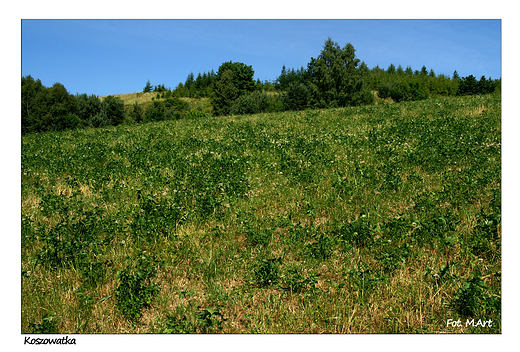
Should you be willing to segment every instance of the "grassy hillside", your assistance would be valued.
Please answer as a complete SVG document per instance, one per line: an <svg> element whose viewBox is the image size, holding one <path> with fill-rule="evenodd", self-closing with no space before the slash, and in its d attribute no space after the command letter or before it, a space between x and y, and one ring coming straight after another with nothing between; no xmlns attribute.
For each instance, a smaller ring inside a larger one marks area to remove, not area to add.
<svg viewBox="0 0 520 352"><path fill-rule="evenodd" d="M501 333L501 112L500 95L486 95L375 105L363 107L171 121L138 125L22 136L22 332L101 333ZM492 321L491 327L465 325L467 319ZM462 320L462 327L447 326L447 319Z"/></svg>
<svg viewBox="0 0 520 352"><path fill-rule="evenodd" d="M154 100L164 100L165 98L162 93L152 92L137 92L133 93L121 94L115 96L121 99L126 106L132 105L136 103L145 108L152 104ZM178 99L185 101L189 104L190 109L195 110L206 111L210 113L212 109L211 104L209 98L195 98L181 97ZM100 97L101 102L102 100L107 97Z"/></svg>

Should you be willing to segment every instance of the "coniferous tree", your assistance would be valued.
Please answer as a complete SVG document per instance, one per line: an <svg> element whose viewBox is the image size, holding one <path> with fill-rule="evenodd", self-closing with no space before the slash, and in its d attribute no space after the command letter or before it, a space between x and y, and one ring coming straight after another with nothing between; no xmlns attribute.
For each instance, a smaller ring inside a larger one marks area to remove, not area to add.
<svg viewBox="0 0 520 352"><path fill-rule="evenodd" d="M101 112L107 120L107 124L115 126L121 124L124 119L124 102L118 97L111 96L107 96L101 103Z"/></svg>
<svg viewBox="0 0 520 352"><path fill-rule="evenodd" d="M143 92L151 92L153 87L150 81L151 80L148 80L143 90Z"/></svg>
<svg viewBox="0 0 520 352"><path fill-rule="evenodd" d="M453 74L453 75L452 79L455 80L460 80L460 77L456 70L455 70Z"/></svg>
<svg viewBox="0 0 520 352"><path fill-rule="evenodd" d="M216 116L229 114L231 108L234 102L240 95L240 91L235 85L233 81L233 72L229 69L222 71L219 79L215 82L212 100L213 112Z"/></svg>

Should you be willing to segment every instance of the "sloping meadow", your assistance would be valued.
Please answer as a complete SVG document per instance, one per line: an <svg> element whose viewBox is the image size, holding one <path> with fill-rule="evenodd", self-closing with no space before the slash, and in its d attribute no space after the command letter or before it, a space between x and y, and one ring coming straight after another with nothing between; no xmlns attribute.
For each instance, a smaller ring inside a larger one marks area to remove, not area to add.
<svg viewBox="0 0 520 352"><path fill-rule="evenodd" d="M185 120L22 136L22 331L28 333L493 333L501 333L501 96L487 95L367 106L363 107ZM446 322L462 320L460 328Z"/></svg>

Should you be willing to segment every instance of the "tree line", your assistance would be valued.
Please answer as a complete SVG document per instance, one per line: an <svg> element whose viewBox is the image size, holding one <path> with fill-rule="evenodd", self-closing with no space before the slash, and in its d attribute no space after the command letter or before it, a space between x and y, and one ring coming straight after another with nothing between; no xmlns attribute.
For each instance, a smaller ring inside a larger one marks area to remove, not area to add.
<svg viewBox="0 0 520 352"><path fill-rule="evenodd" d="M157 92L159 97L145 109L137 103L126 106L119 97L109 96L102 99L94 95L80 94L70 95L62 84L56 83L51 87L44 87L39 79L35 80L30 76L22 77L22 133L53 131L78 128L117 125L124 121L143 122L209 116L206 112L192 110L180 97L210 98L213 115L243 114L364 105L374 103L376 99L391 99L395 102L426 99L431 96L451 96L477 94L488 94L496 91L500 92L501 80L486 79L483 75L478 81L473 75L461 78L455 70L452 77L429 70L424 66L419 70L392 64L386 70L377 66L371 69L355 55L355 48L349 43L342 47L328 37L318 57L312 57L306 67L288 69L283 65L280 75L273 81L254 80L253 67L240 62L223 62L216 72L190 73L185 82L180 82L175 89L166 88L164 84L153 86L148 79L142 92Z"/></svg>

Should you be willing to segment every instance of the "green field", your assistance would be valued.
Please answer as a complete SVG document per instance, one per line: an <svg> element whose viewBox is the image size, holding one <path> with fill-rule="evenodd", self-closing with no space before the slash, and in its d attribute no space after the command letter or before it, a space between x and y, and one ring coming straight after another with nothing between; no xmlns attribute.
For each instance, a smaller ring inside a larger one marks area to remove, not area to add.
<svg viewBox="0 0 520 352"><path fill-rule="evenodd" d="M360 107L170 121L137 125L23 135L21 160L22 200L22 332L31 333L332 333L501 333L501 95L439 98L403 103L384 103ZM466 319L492 321L492 327L465 326ZM447 326L447 319L462 320L462 327Z"/></svg>

